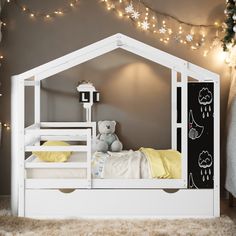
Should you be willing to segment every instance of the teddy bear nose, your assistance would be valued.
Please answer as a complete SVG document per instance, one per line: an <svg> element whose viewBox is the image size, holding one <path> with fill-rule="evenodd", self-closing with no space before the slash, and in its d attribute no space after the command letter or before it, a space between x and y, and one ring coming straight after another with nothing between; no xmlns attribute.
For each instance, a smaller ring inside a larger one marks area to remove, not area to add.
<svg viewBox="0 0 236 236"><path fill-rule="evenodd" d="M105 126L108 128L106 129L110 129L110 125Z"/></svg>

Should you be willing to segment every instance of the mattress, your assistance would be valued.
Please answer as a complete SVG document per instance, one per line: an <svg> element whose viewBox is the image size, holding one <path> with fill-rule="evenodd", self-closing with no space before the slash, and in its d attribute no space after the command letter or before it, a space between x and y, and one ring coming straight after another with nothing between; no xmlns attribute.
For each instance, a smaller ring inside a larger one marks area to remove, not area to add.
<svg viewBox="0 0 236 236"><path fill-rule="evenodd" d="M80 179L86 178L86 176L87 172L85 168L79 168L81 169L75 168L58 169L50 168L29 168L31 169L27 169L27 178L31 178L54 179L60 178L67 179L79 178ZM78 162L78 163L82 162L86 162L86 153L73 152L67 161L68 162ZM34 157L32 162L37 163L43 163L43 161L36 157Z"/></svg>
<svg viewBox="0 0 236 236"><path fill-rule="evenodd" d="M141 153L143 152L129 150L131 151L123 151L119 153L100 153L96 152L92 154L92 178L96 178L119 179L131 179L150 178L150 171L148 163L146 157ZM59 168L28 168L27 171L27 178L53 179L82 179L87 177L87 172L86 168ZM74 152L66 162L86 162L86 153ZM35 157L36 158L32 158L32 163L44 163L39 158Z"/></svg>

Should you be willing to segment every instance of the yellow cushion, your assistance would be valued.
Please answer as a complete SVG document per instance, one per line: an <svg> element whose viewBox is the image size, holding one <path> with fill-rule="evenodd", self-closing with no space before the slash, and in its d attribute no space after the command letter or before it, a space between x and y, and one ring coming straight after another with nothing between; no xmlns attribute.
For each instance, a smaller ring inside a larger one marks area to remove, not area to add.
<svg viewBox="0 0 236 236"><path fill-rule="evenodd" d="M72 153L68 151L58 152L53 152L38 151L34 152L31 152L40 159L47 162L63 162L67 161L71 154ZM69 146L69 144L65 142L61 141L48 141L44 143L43 146Z"/></svg>

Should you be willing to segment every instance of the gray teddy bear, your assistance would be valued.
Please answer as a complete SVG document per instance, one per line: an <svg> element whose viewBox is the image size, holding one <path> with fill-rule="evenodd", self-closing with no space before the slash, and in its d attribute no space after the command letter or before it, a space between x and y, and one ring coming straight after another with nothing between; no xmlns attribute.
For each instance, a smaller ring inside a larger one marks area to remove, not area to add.
<svg viewBox="0 0 236 236"><path fill-rule="evenodd" d="M98 124L98 128L99 134L97 135L96 146L96 151L100 152L104 152L104 153L108 151L116 152L120 152L122 150L123 146L122 144L115 133L115 129L116 123L115 121L110 121L104 120L106 121L99 121Z"/></svg>

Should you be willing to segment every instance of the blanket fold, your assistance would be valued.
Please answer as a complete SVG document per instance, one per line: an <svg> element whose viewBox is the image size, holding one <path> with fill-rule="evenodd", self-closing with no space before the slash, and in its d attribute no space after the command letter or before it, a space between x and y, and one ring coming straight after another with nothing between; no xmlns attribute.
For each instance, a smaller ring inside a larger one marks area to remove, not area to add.
<svg viewBox="0 0 236 236"><path fill-rule="evenodd" d="M129 150L131 151L124 151L116 153L112 152L108 152L109 156L106 160L104 167L103 176L103 178L114 179L132 179L149 178L150 175L147 160L145 163L145 157L143 153L139 151L135 151Z"/></svg>
<svg viewBox="0 0 236 236"><path fill-rule="evenodd" d="M140 151L144 153L148 161L152 178L156 178L175 179L181 179L181 155L178 151L172 150L157 150L150 148L140 148Z"/></svg>

